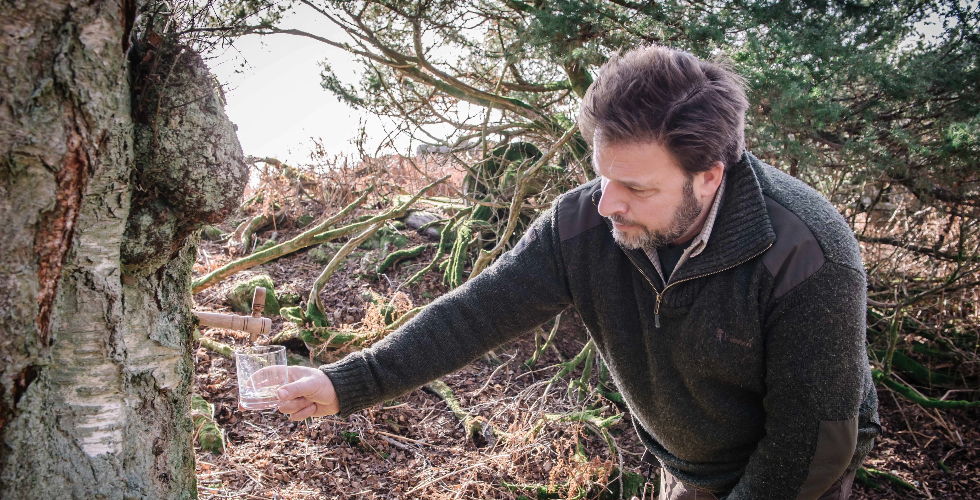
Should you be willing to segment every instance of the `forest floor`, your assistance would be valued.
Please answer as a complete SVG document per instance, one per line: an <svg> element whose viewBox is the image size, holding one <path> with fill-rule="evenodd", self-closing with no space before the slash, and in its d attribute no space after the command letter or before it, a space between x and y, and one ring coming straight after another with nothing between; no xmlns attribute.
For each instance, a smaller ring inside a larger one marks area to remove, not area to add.
<svg viewBox="0 0 980 500"><path fill-rule="evenodd" d="M470 415L481 417L499 433L468 439L459 420L440 397L421 389L344 418L328 417L292 422L276 411L249 411L238 408L234 362L200 346L195 350L195 391L215 406L215 421L227 437L224 454L196 450L198 491L201 498L367 499L654 498L658 468L641 462L642 448L624 411L595 391L584 396L568 390L568 381L579 378L579 369L545 389L561 362L576 356L586 341L584 329L571 313L564 314L555 343L532 368L524 364L536 349L534 334L529 334L443 379ZM884 431L864 465L901 481L878 476L855 483L852 499L908 498L975 499L980 491L980 412L973 410L940 410L922 408L879 386L880 414ZM358 325L371 305L364 300L366 290L388 298L402 282L432 259L432 251L381 276L373 272L380 250L357 250L331 279L320 295L332 324ZM233 281L259 273L271 275L278 293L294 293L304 297L324 265L313 261L310 251L302 251L249 270L195 295L197 309L229 311L225 297ZM424 305L448 290L436 271L403 290L415 305ZM202 241L198 272L214 268L231 259L222 245ZM249 343L246 333L206 328L201 334L239 348ZM411 229L402 232L415 244L428 240ZM349 349L326 354L314 363L341 358ZM594 409L591 424L573 417ZM284 327L283 319L273 315L275 332ZM601 428L614 440L615 449L602 437Z"/></svg>

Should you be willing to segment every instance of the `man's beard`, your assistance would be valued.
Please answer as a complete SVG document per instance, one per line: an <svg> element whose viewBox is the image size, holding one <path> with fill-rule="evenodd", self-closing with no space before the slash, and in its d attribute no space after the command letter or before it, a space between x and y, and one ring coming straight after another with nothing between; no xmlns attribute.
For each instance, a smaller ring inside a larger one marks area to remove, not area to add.
<svg viewBox="0 0 980 500"><path fill-rule="evenodd" d="M683 188L683 196L681 204L676 211L670 225L665 231L653 230L620 216L614 215L609 218L620 224L636 226L641 230L637 233L627 233L613 228L612 233L615 240L624 247L630 249L653 249L669 245L682 236L688 231L702 212L702 208L694 196L692 181L689 177Z"/></svg>

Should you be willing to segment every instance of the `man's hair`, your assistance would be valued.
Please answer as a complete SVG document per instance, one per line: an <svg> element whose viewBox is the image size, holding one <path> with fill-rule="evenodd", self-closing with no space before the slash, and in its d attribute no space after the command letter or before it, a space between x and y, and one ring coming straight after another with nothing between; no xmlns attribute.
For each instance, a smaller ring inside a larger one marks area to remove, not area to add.
<svg viewBox="0 0 980 500"><path fill-rule="evenodd" d="M603 142L611 144L657 142L671 153L689 174L706 170L716 161L721 161L727 168L738 162L744 148L744 118L748 103L745 92L745 80L724 64L700 60L688 52L657 45L649 45L615 55L601 67L599 76L589 88L581 103L578 122L585 139L591 144L597 129Z"/></svg>

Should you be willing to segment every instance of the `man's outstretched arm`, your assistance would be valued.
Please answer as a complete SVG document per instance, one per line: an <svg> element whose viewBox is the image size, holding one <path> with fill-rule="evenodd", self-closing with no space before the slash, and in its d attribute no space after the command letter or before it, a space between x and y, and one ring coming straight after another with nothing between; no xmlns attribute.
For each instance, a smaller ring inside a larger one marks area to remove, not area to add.
<svg viewBox="0 0 980 500"><path fill-rule="evenodd" d="M349 355L340 361L322 366L321 370L329 377L339 401L339 413L346 415L376 403L398 396L464 366L481 355L555 316L571 303L561 259L554 208L539 216L517 244L478 276L434 301L403 326L369 348Z"/></svg>

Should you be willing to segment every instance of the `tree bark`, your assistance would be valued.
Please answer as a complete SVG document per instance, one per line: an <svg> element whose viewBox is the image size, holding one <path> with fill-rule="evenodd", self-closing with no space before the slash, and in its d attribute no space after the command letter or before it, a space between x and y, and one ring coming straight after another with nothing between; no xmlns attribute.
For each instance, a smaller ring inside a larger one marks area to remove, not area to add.
<svg viewBox="0 0 980 500"><path fill-rule="evenodd" d="M223 100L200 57L165 33L154 31L163 21L135 0L15 2L0 5L0 63L4 82L0 92L0 215L5 231L0 241L0 489L4 498L196 498L189 398L193 372L191 353L190 274L199 227L222 218L237 205L247 174L234 128L223 113Z"/></svg>

